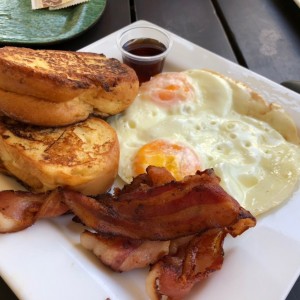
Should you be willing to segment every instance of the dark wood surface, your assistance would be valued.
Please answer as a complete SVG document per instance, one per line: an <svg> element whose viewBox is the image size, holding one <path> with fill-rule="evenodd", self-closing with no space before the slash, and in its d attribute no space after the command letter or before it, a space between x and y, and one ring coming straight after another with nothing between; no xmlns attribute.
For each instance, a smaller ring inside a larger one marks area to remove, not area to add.
<svg viewBox="0 0 300 300"><path fill-rule="evenodd" d="M237 62L236 58L225 32L210 0L204 0L172 1L150 0L135 0L136 20L146 20L154 23L172 32L181 36L198 45L224 57L232 61Z"/></svg>
<svg viewBox="0 0 300 300"><path fill-rule="evenodd" d="M130 1L124 0L108 0L104 11L98 22L85 33L73 39L57 44L50 46L45 47L47 48L55 49L72 50L77 50L86 46L114 32L131 23Z"/></svg>
<svg viewBox="0 0 300 300"><path fill-rule="evenodd" d="M248 68L278 83L289 80L300 80L300 8L291 0L251 0L251 6L248 0L215 0L217 5L225 23L231 40L235 42L241 55L243 60Z"/></svg>
<svg viewBox="0 0 300 300"><path fill-rule="evenodd" d="M105 11L97 23L90 29L83 34L71 40L58 44L42 47L53 49L77 50L127 25L136 20L146 20L154 23L194 43L226 58L242 65L278 83L288 80L300 80L300 10L292 0L251 0L251 4L246 0L126 0L107 0ZM18 300L1 278L0 277L0 300ZM300 300L300 280L299 278L294 287L288 296L286 300Z"/></svg>

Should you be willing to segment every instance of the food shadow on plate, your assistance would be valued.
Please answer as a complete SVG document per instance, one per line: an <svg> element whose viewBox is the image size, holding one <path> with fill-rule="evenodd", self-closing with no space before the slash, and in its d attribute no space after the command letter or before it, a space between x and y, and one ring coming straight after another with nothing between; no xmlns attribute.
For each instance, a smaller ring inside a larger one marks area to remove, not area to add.
<svg viewBox="0 0 300 300"><path fill-rule="evenodd" d="M76 257L76 261L80 264L99 285L105 286L115 287L106 291L110 294L106 296L111 299L120 298L120 295L126 295L131 296L127 299L147 299L145 287L148 267L120 273L114 271L107 266L105 266L95 254L83 247L80 243L80 234L85 230L85 226L73 220L74 215L70 214L65 216L61 216L51 221L50 220L52 228L59 232L71 245L73 251L72 256Z"/></svg>
<svg viewBox="0 0 300 300"><path fill-rule="evenodd" d="M128 295L128 299L147 299L146 291L145 287L146 281L146 277L148 272L148 268L137 269L125 272L116 272L109 268L108 266L104 265L96 255L90 251L86 249L79 243L74 245L74 250L80 254L80 258L86 269L99 285L109 286L107 298L112 299L120 299L121 296L125 298L121 299L127 299L125 295Z"/></svg>

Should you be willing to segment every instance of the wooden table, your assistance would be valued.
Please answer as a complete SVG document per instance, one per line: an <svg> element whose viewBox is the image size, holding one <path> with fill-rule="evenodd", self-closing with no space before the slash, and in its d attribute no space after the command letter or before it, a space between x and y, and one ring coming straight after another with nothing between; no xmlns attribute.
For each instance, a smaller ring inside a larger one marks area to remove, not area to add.
<svg viewBox="0 0 300 300"><path fill-rule="evenodd" d="M258 73L278 83L289 80L300 80L300 10L292 0L250 0L223 0L118 0L107 0L107 6L99 21L88 31L74 39L47 48L56 49L77 50L137 20L146 20L154 23L194 43ZM0 280L0 300L13 300L17 299L4 282ZM300 279L299 278L286 300L300 300Z"/></svg>

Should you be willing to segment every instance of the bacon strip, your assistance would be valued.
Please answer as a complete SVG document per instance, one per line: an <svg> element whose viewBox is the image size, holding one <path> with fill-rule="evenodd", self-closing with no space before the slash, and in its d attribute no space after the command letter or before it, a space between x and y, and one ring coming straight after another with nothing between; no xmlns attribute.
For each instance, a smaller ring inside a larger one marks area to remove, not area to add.
<svg viewBox="0 0 300 300"><path fill-rule="evenodd" d="M59 216L70 210L74 213L76 219L97 232L84 231L81 235L81 244L100 258L103 263L112 269L120 272L152 265L146 284L148 293L151 299L156 300L161 299L178 300L187 295L195 284L206 277L212 272L221 268L223 261L223 242L228 232L233 236L239 235L249 228L255 226L256 220L251 214L240 206L238 202L224 191L220 185L220 180L211 169L188 176L183 181L175 181L174 177L164 168L148 167L147 172L134 178L133 182L122 189L116 189L114 194L106 194L92 198L75 191L59 189L46 193L36 194L25 192L4 191L0 192L0 232L12 232L24 229L30 226L39 219Z"/></svg>
<svg viewBox="0 0 300 300"><path fill-rule="evenodd" d="M193 286L198 282L204 279L212 272L218 270L222 267L223 259L223 242L227 232L222 229L217 228L208 230L201 234L196 235L190 242L185 245L180 247L178 251L175 255L168 255L164 257L151 268L146 280L146 286L147 292L151 300L168 299L176 300L183 299L190 291Z"/></svg>
<svg viewBox="0 0 300 300"><path fill-rule="evenodd" d="M38 219L58 216L64 214L70 209L62 202L62 192L57 190L52 191L52 192L35 194L30 192L22 191L16 191L8 190L0 192L0 233L6 233L20 231L34 224Z"/></svg>
<svg viewBox="0 0 300 300"><path fill-rule="evenodd" d="M114 195L116 197L120 197L120 195L132 192L142 191L146 191L150 189L151 188L158 186L163 185L170 182L175 181L175 179L172 175L166 168L162 167L148 166L147 171L147 173L141 174L133 178L132 182L130 184L126 184L122 189L119 189L115 190Z"/></svg>
<svg viewBox="0 0 300 300"><path fill-rule="evenodd" d="M100 259L102 263L108 266L115 271L122 272L138 268L142 268L154 263L169 252L169 247L170 241L151 241L135 240L122 237L118 237L97 233L93 233L85 230L81 235L81 243L86 249L90 250Z"/></svg>
<svg viewBox="0 0 300 300"><path fill-rule="evenodd" d="M111 195L106 195L98 199L91 198L74 191L64 190L65 202L73 212L85 225L99 232L135 239L162 240L168 240L198 233L211 228L226 228L231 235L235 237L256 224L255 218L247 211L240 206L238 202L225 192L219 184L219 179L212 170L207 170L188 177L178 182L172 181L164 185L151 187L145 184L143 188L119 193L118 198Z"/></svg>

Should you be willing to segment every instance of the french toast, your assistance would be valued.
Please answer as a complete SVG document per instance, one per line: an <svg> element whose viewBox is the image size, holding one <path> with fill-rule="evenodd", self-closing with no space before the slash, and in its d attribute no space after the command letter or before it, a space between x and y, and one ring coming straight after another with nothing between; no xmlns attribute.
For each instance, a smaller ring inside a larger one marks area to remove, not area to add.
<svg viewBox="0 0 300 300"><path fill-rule="evenodd" d="M2 161L2 167L6 168L6 173L13 176L23 183L25 187L34 192L42 192L53 189L60 186L68 187L89 195L94 195L102 193L108 190L113 182L117 174L119 159L119 142L115 131L109 124L99 118L91 117L84 121L69 126L54 128L46 128L29 125L15 121L7 117L1 117L0 122L0 157Z"/></svg>
<svg viewBox="0 0 300 300"><path fill-rule="evenodd" d="M92 105L82 101L77 97L71 100L63 102L51 102L31 96L23 95L7 91L0 89L0 111L5 115L15 120L26 123L42 126L63 126L75 123L87 119L92 112L93 114L93 109Z"/></svg>
<svg viewBox="0 0 300 300"><path fill-rule="evenodd" d="M0 88L4 91L15 93L21 96L26 96L41 100L58 103L74 100L87 103L93 107L96 114L108 116L116 114L124 110L131 104L138 92L139 84L137 76L134 70L114 58L108 58L102 54L83 52L52 50L35 50L27 48L6 46L0 49Z"/></svg>

